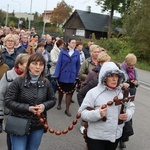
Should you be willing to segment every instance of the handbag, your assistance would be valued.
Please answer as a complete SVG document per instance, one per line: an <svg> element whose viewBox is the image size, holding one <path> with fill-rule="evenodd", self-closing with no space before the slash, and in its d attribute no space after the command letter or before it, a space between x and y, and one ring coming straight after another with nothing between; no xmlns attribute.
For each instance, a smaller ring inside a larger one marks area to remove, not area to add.
<svg viewBox="0 0 150 150"><path fill-rule="evenodd" d="M5 132L9 134L20 135L18 136L28 135L30 131L30 123L31 119L22 118L14 116L9 115L6 121Z"/></svg>
<svg viewBox="0 0 150 150"><path fill-rule="evenodd" d="M132 125L132 118L130 121L126 122L125 123L124 128L123 126L123 131L121 139L123 140L121 141L127 141L129 137L130 136L134 135L134 131Z"/></svg>

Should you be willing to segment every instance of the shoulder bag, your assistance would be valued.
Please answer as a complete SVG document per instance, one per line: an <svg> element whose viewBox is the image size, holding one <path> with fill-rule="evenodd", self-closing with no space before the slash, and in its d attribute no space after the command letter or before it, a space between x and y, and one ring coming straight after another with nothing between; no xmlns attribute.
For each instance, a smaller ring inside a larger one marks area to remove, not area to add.
<svg viewBox="0 0 150 150"><path fill-rule="evenodd" d="M9 115L6 121L5 132L9 134L20 135L18 136L28 135L30 131L30 123L31 119L22 118L10 115Z"/></svg>

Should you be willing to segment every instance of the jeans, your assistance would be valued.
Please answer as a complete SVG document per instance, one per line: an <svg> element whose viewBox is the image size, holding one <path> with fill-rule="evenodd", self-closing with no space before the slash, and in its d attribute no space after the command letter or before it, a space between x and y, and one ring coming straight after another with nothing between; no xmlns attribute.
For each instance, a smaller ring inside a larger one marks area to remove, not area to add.
<svg viewBox="0 0 150 150"><path fill-rule="evenodd" d="M11 135L10 136L12 148L12 150L38 150L38 149L40 145L41 141L44 131L43 129L40 130L30 131L32 132L28 135L23 136Z"/></svg>

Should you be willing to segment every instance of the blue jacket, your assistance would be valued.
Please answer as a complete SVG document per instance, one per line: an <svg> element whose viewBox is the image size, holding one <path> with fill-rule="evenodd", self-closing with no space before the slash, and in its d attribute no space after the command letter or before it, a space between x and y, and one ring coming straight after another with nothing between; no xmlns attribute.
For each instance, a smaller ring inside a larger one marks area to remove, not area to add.
<svg viewBox="0 0 150 150"><path fill-rule="evenodd" d="M16 49L14 49L14 53L10 55L8 53L5 48L3 49L2 50L2 57L4 61L4 63L8 65L11 70L14 66L16 57L20 54Z"/></svg>
<svg viewBox="0 0 150 150"><path fill-rule="evenodd" d="M76 50L74 50L74 52L71 56L69 55L67 50L61 50L59 56L58 61L56 65L56 69L54 75L54 76L59 79L58 80L59 82L70 83L74 83L75 80L78 75L78 74L80 67L80 55L78 51Z"/></svg>

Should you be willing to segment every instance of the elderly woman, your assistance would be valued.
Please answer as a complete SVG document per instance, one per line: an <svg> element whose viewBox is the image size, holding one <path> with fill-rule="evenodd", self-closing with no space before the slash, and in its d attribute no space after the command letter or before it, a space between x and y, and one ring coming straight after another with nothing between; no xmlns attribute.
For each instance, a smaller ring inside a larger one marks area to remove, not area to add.
<svg viewBox="0 0 150 150"><path fill-rule="evenodd" d="M138 77L137 68L136 70L135 65L137 61L137 59L135 55L131 53L130 53L125 56L125 60L120 66L122 71L124 72L125 76L125 82L124 87L129 89L130 95L134 95L136 94L136 90L138 86ZM129 140L129 136L128 136L125 134L126 130L125 130L126 128L124 128L124 131L122 137L120 141L120 147L122 148L126 148L126 146L124 142L130 141ZM132 124L132 119L128 122L131 122L131 126ZM127 127L127 123L124 125Z"/></svg>
<svg viewBox="0 0 150 150"><path fill-rule="evenodd" d="M5 99L6 107L8 107L11 111L11 116L14 116L19 118L30 119L29 134L21 135L10 134L10 137L12 146L12 150L25 150L23 149L32 150L38 150L40 145L41 140L44 132L44 124L42 124L41 125L39 117L38 118L37 114L41 114L42 117L46 119L47 117L47 111L52 108L55 104L56 103L53 90L51 84L48 79L46 79L44 75L45 61L44 57L40 54L39 53L35 53L29 57L26 67L26 68L22 76L16 78L10 86L6 94Z"/></svg>
<svg viewBox="0 0 150 150"><path fill-rule="evenodd" d="M91 57L87 58L82 64L80 68L79 75L79 79L80 77L81 81L84 81L86 78L89 72L98 65L97 59L99 54L101 51L105 51L104 49L97 45L91 45L90 48L90 53Z"/></svg>
<svg viewBox="0 0 150 150"><path fill-rule="evenodd" d="M118 119L123 120L123 122L125 122L131 119L134 112L135 107L133 103L131 102L127 103L127 109L125 113L124 114L120 114L121 105L115 105L113 101L115 96L119 98L117 99L122 99L123 97L122 91L120 86L123 80L124 76L123 72L117 67L115 63L111 62L105 62L102 67L99 76L99 82L97 86L89 91L87 93L79 110L82 119L88 122L87 135L87 140L88 150L100 150L98 149L107 150L116 150L118 143L120 137L121 137L124 124L118 124ZM93 108L93 110L88 110L87 107ZM111 101L111 105L107 105L109 101ZM104 116L107 119L103 121ZM106 105L105 109L103 106Z"/></svg>
<svg viewBox="0 0 150 150"><path fill-rule="evenodd" d="M135 55L131 53L130 53L125 57L125 61L120 65L121 69L124 73L125 75L125 79L128 84L129 84L130 92L131 95L135 95L136 93L136 89L138 86L138 79L137 68L136 70L135 65L137 61L137 59Z"/></svg>
<svg viewBox="0 0 150 150"><path fill-rule="evenodd" d="M111 57L104 51L103 51L99 53L97 60L98 63L96 67L91 70L93 71L90 71L85 80L83 83L83 86L89 83L89 81L95 77L95 75L98 79L98 75L102 66L104 63L105 62L106 62L110 61Z"/></svg>
<svg viewBox="0 0 150 150"><path fill-rule="evenodd" d="M15 48L16 40L13 34L8 34L4 39L4 45L6 47L2 49L2 57L4 61L4 63L6 63L9 67L11 70L14 66L16 57L20 54L19 53Z"/></svg>

